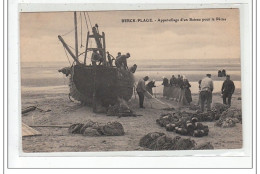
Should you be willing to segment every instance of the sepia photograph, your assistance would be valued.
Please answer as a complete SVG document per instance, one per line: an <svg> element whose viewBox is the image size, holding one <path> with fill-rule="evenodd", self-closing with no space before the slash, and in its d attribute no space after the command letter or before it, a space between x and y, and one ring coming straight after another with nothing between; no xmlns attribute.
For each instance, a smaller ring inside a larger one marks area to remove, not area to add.
<svg viewBox="0 0 260 174"><path fill-rule="evenodd" d="M242 100L241 65L240 12L238 8L222 8L220 9L191 9L149 10L77 11L51 12L20 12L19 16L21 93L21 148L24 153L78 152L137 151L223 150L243 148L243 131Z"/></svg>

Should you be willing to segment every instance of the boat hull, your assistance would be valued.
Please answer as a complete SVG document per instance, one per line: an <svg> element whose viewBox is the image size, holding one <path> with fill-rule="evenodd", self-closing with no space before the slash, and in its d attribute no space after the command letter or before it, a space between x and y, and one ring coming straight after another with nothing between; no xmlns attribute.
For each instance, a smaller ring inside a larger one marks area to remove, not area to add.
<svg viewBox="0 0 260 174"><path fill-rule="evenodd" d="M117 102L119 98L123 99L127 101L132 98L134 83L134 78L132 73L127 70L121 70L115 67L97 66L95 73L93 67L94 66L82 66L76 65L72 67L72 70L70 88L70 94L73 98L77 100L85 103L92 106L94 100L93 95L95 91L95 101L105 107L110 106L108 105L113 105ZM96 75L95 74L96 71Z"/></svg>

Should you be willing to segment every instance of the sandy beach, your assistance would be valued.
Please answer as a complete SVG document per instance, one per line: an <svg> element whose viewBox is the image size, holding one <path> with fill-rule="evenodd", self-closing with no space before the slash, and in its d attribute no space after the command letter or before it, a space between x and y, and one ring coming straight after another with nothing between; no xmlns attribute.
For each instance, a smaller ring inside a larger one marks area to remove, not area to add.
<svg viewBox="0 0 260 174"><path fill-rule="evenodd" d="M162 127L156 124L156 119L158 119L162 113L168 113L169 111L162 110L160 104L154 100L145 99L145 105L146 109L142 109L138 108L138 96L133 95L132 99L128 103L131 108L138 114L143 116L131 117L126 117L106 116L106 114L97 114L92 112L92 108L86 106L82 106L77 102L70 101L66 92L57 90L55 94L46 92L39 94L30 91L22 92L22 108L30 106L37 106L44 110L50 109L50 112L41 112L38 110L32 111L22 115L22 122L30 126L33 125L70 125L76 123L83 123L89 120L95 121L106 124L107 122L118 121L124 126L125 136L111 136L89 137L78 134L69 134L68 128L34 127L37 131L41 132L42 136L23 137L22 140L23 152L89 152L112 151L145 151L150 150L139 146L140 139L145 135L151 132L162 132L171 137L180 136L174 132L168 132ZM208 136L200 137L181 136L195 140L198 145L209 141L214 147L214 149L237 149L242 148L242 124L237 123L235 127L229 128L222 128L214 126L214 122L202 122L209 127L209 132ZM161 95L157 94L158 99L173 106L178 110L183 111L188 111L193 112L187 107L179 107L176 101L163 99ZM232 98L232 107L240 109L242 100L237 100L241 95L240 90L236 90ZM220 93L213 93L213 103L222 103L222 99ZM192 94L193 104L196 104L198 100L198 94Z"/></svg>

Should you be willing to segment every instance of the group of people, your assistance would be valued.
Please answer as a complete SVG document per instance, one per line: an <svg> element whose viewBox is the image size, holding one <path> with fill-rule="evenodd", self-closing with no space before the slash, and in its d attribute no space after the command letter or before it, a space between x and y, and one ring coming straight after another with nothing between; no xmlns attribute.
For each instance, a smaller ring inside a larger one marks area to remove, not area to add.
<svg viewBox="0 0 260 174"><path fill-rule="evenodd" d="M163 78L163 82L162 85L164 86L163 91L163 96L167 98L167 99L172 98L176 100L179 104L184 105L188 105L192 102L192 98L190 88L191 86L187 78L183 75L178 75L176 78L173 74L170 80L170 82L167 78Z"/></svg>
<svg viewBox="0 0 260 174"><path fill-rule="evenodd" d="M162 85L164 86L163 91L163 96L167 98L172 98L179 102L180 104L184 105L188 105L192 102L192 98L190 88L191 86L188 80L185 76L178 75L177 79L173 74L170 80L170 82L167 78L163 78L163 82ZM199 81L199 100L198 104L199 104L202 112L204 112L204 107L206 103L207 111L211 110L212 97L212 93L214 89L214 86L213 81L211 78L211 74L206 74L206 77ZM139 104L140 108L144 108L144 92L148 92L152 95L153 95L152 88L155 87L155 81L151 81L145 85L145 82L149 80L149 76L145 76L145 77L139 80L137 84L136 90L139 97ZM234 81L230 80L230 75L226 75L226 79L223 83L222 85L221 92L223 100L223 104L227 104L227 105L231 106L231 99L235 89Z"/></svg>
<svg viewBox="0 0 260 174"><path fill-rule="evenodd" d="M126 53L125 55L122 55L121 52L118 52L118 54L116 58L115 58L108 52L107 51L108 64L109 66L113 66L113 61L115 61L115 65L117 68L128 69L127 63L127 59L130 58L130 53ZM98 53L96 49L94 49L91 57L92 65L94 66L98 64L96 63L100 63L97 65L101 65L104 61L104 57L99 53Z"/></svg>

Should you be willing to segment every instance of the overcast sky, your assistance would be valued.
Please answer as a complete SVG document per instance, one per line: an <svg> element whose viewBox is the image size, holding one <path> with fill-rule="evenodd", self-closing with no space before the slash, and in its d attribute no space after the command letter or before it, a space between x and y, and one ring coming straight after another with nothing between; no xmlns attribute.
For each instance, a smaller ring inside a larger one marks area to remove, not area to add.
<svg viewBox="0 0 260 174"><path fill-rule="evenodd" d="M124 11L102 12L88 12L92 25L98 23L100 31L104 31L106 35L106 44L107 50L115 56L118 52L126 53L130 51L131 59L190 59L223 59L240 58L239 9L213 9L211 10L164 10L142 11ZM73 12L57 12L55 13L20 13L20 27L21 61L66 61L67 59L62 45L56 36L62 35L73 29L74 25L74 19ZM166 19L195 18L199 19L206 18L217 18L215 17L225 18L227 21L194 22L196 21L176 22L167 22L163 23L156 21L159 19ZM146 19L146 18L154 20L150 23L141 22L129 23L122 23L120 19ZM87 29L83 13L82 13L82 42L85 47L86 35ZM69 44L74 47L74 32L72 32L62 38ZM78 11L78 25L79 47L81 44L81 19ZM84 48L81 48L80 52L83 52Z"/></svg>

